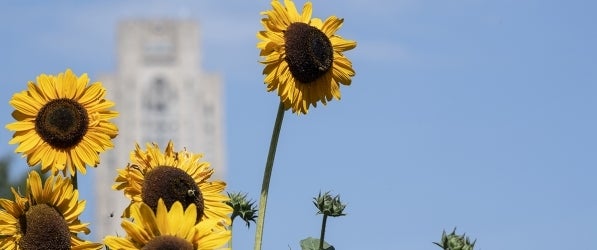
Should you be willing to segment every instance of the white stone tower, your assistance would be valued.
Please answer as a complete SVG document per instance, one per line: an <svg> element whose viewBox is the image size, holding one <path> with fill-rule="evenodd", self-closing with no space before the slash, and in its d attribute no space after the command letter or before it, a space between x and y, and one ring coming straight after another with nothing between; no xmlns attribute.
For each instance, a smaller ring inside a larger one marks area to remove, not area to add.
<svg viewBox="0 0 597 250"><path fill-rule="evenodd" d="M108 98L116 103L115 109L121 114L114 121L119 129L119 134L115 140L115 148L103 154L100 165L95 171L95 209L96 219L92 227L97 238L116 234L123 235L123 231L120 227L122 210L129 204L121 191L113 191L111 187L117 174L116 168L124 168L129 161L130 153L137 142L144 150L147 142L156 142L163 151L169 140L173 140L176 151L185 148L191 152L204 154L204 160L209 162L216 171L216 177L223 178L225 169L224 142L223 88L220 78L216 75L207 74L201 70L199 31L197 23L189 20L148 20L125 20L119 24L117 37L118 45L117 73L101 78L108 91Z"/></svg>

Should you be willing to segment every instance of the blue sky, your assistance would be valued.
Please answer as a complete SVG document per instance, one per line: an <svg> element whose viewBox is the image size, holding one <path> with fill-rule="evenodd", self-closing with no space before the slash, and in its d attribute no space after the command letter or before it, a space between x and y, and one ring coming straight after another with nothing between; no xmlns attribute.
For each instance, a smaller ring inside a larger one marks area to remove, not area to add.
<svg viewBox="0 0 597 250"><path fill-rule="evenodd" d="M323 18L333 14L346 19L339 35L358 42L357 48L347 53L357 73L351 86L341 88L343 98L312 110L305 117L286 113L276 158L265 225L264 249L300 249L298 241L309 236L318 237L321 220L310 200L321 190L337 193L348 203L347 216L328 220L326 239L339 249L440 249L430 243L439 240L442 230L457 229L477 239L478 249L596 249L597 221L597 114L597 28L596 5L593 1L473 0L434 1L430 0L368 1L360 0L330 1L314 0L314 15ZM0 5L0 85L0 123L11 123L9 100L13 93L25 89L27 81L42 73L54 74L71 67L77 74L88 72L91 78L115 71L115 27L120 19L141 17L182 17L196 19L201 25L204 70L222 74L226 85L226 122L229 190L246 192L257 200L278 99L275 94L264 91L255 34L261 28L259 12L270 8L269 1L112 1L3 1ZM252 249L254 226L247 230L239 225L234 231L234 249ZM0 139L7 142L13 134L0 129ZM0 153L10 153L15 147L6 143ZM89 208L83 220L92 222ZM92 191L82 189L84 199ZM24 161L18 160L14 165L25 165Z"/></svg>

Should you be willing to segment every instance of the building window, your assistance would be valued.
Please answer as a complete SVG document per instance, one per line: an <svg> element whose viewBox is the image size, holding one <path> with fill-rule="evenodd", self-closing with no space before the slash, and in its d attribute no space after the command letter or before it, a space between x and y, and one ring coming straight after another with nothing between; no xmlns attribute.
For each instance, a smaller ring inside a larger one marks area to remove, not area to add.
<svg viewBox="0 0 597 250"><path fill-rule="evenodd" d="M162 77L157 77L147 85L143 92L142 101L142 127L147 137L145 138L146 142L155 142L161 145L167 143L168 140L178 140L179 125L178 123L179 119L178 104L179 100L177 90L170 85L167 80Z"/></svg>

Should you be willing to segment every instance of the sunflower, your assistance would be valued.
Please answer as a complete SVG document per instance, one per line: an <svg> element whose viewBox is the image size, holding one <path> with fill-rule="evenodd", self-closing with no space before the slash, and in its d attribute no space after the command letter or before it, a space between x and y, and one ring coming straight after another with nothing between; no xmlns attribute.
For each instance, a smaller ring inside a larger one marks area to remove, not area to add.
<svg viewBox="0 0 597 250"><path fill-rule="evenodd" d="M173 203L169 211L161 198L157 205L157 211L155 212L146 204L141 202L131 205L131 220L123 220L121 225L127 234L127 237L107 236L104 239L104 243L111 249L146 249L150 250L155 249L177 249L186 250L199 249L203 250L216 249L227 243L231 238L231 232L222 224L216 219L208 219L196 224L197 210L194 204L190 204L185 210L180 202Z"/></svg>
<svg viewBox="0 0 597 250"><path fill-rule="evenodd" d="M310 1L304 4L302 13L298 13L294 3L289 0L284 0L285 7L278 1L271 1L273 9L260 13L265 16L261 22L265 30L259 32L256 37L260 40L256 47L260 49L260 56L265 57L262 63L266 65L263 71L268 91L276 90L286 109L292 108L293 113L299 112L306 114L310 105L316 107L317 102L321 101L324 105L333 98L340 99L340 84L351 85L351 79L355 74L351 61L343 55L344 51L350 50L356 47L356 42L344 39L334 33L342 26L343 20L335 16L330 16L324 21L317 18L311 18L312 12L312 5Z"/></svg>
<svg viewBox="0 0 597 250"><path fill-rule="evenodd" d="M117 135L117 127L108 120L117 117L117 112L108 110L114 103L105 99L106 91L99 81L88 85L89 79L86 73L78 77L68 68L67 71L56 76L42 74L37 77L37 83L29 82L27 90L15 94L9 102L15 109L12 114L16 121L7 125L6 128L15 132L9 144L19 144L14 151L27 157L27 162L31 167L41 163L41 168L44 173L51 169L55 175L59 170L64 172L68 169L73 176L76 170L85 175L87 165L95 167L99 162L99 153L113 147L112 139Z"/></svg>
<svg viewBox="0 0 597 250"><path fill-rule="evenodd" d="M131 161L126 168L118 170L118 175L112 188L116 190L123 190L126 197L131 199L131 203L144 202L156 211L159 198L163 199L168 208L176 201L181 202L185 208L192 203L196 205L198 212L197 220L208 219L224 219L229 226L232 208L224 203L229 199L223 192L226 186L224 181L207 181L215 171L209 167L209 163L200 161L203 154L193 154L185 150L175 153L173 144L171 140L167 145L165 151L161 152L157 144L147 144L147 151L142 150L137 143L135 150L131 152ZM125 209L124 216L128 217L129 209Z"/></svg>
<svg viewBox="0 0 597 250"><path fill-rule="evenodd" d="M79 192L73 186L70 179L59 176L50 176L43 185L39 174L34 171L28 174L26 196L22 197L13 187L12 191L15 197L14 201L4 199L0 199L0 245L0 249L102 249L102 244L85 241L77 237L77 233L89 234L88 223L81 223L79 218L85 207L85 201L78 201Z"/></svg>

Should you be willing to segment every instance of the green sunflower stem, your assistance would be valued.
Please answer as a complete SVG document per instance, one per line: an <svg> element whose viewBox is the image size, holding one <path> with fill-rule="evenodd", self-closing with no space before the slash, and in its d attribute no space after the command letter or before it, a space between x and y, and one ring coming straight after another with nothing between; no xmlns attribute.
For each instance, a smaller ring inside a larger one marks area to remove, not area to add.
<svg viewBox="0 0 597 250"><path fill-rule="evenodd" d="M323 250L324 239L325 235L325 231L327 220L328 215L324 214L323 213L323 217L321 231L319 246L318 250Z"/></svg>
<svg viewBox="0 0 597 250"><path fill-rule="evenodd" d="M231 225L230 223L229 231L231 232L231 236L228 242L228 244L227 244L229 249L234 249L232 248L233 230L233 224L234 220L231 220Z"/></svg>
<svg viewBox="0 0 597 250"><path fill-rule="evenodd" d="M256 229L254 250L261 250L265 217L268 194L269 186L277 145L285 110L282 102L280 102L274 127L271 139L270 146L266 163L260 198L258 216L256 225Z"/></svg>

